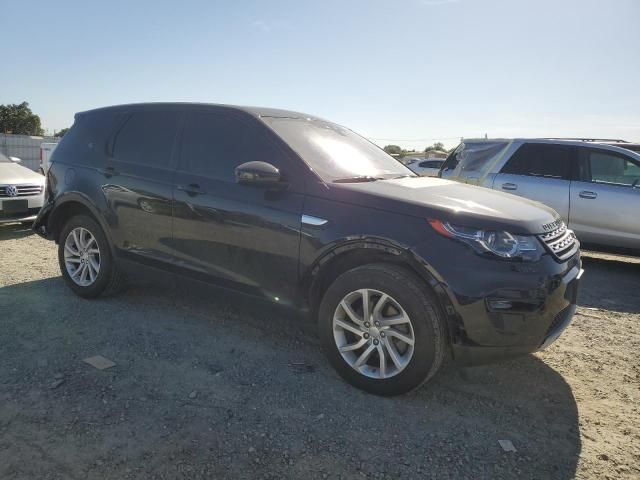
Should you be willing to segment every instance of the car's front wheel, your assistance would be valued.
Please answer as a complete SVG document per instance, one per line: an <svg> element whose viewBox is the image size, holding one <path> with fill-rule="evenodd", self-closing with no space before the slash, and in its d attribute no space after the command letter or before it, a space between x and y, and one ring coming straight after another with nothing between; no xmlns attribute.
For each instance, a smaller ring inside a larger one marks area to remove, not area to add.
<svg viewBox="0 0 640 480"><path fill-rule="evenodd" d="M112 293L120 289L124 281L123 277L114 260L106 237L100 225L93 219L85 215L78 215L69 219L61 231L58 243L58 255L61 272L66 283L77 295L87 298L92 298L104 293Z"/></svg>
<svg viewBox="0 0 640 480"><path fill-rule="evenodd" d="M339 276L327 290L319 307L319 326L322 345L331 363L341 376L356 387L378 395L397 395L413 390L434 376L442 363L446 347L445 327L434 296L427 286L411 272L399 266L387 264L372 264L353 269Z"/></svg>

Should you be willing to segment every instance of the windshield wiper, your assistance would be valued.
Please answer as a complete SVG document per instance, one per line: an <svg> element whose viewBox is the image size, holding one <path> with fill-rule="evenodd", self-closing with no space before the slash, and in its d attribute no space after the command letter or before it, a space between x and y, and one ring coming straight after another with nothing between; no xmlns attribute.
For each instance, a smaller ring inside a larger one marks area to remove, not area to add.
<svg viewBox="0 0 640 480"><path fill-rule="evenodd" d="M349 177L333 180L333 183L354 183L367 182L371 182L384 179L382 177L366 176L356 176L352 177Z"/></svg>

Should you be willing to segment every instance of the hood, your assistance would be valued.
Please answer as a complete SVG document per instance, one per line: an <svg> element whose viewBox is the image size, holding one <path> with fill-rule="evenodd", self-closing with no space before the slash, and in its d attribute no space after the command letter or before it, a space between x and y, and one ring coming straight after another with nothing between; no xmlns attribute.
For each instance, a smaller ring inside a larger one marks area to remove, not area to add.
<svg viewBox="0 0 640 480"><path fill-rule="evenodd" d="M45 178L44 176L31 170L28 168L12 162L10 163L0 162L0 184L19 184L23 183L44 184Z"/></svg>
<svg viewBox="0 0 640 480"><path fill-rule="evenodd" d="M327 185L333 199L372 208L426 218L434 218L469 227L507 230L516 234L536 234L546 232L543 226L554 222L561 217L555 210L540 203L509 194L485 188L437 178L423 177L408 177L394 180L380 180L366 183L332 184Z"/></svg>

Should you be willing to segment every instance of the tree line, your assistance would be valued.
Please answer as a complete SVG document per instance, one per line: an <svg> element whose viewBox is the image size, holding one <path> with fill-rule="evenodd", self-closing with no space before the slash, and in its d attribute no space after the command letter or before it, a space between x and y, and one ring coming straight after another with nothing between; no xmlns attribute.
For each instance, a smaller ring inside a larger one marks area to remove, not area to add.
<svg viewBox="0 0 640 480"><path fill-rule="evenodd" d="M31 110L28 102L23 102L19 104L0 104L0 133L20 135L24 135L43 136L45 133L42 127L40 117ZM69 129L65 128L54 134L58 137L62 137Z"/></svg>
<svg viewBox="0 0 640 480"><path fill-rule="evenodd" d="M403 149L397 145L387 145L382 149L388 153L395 156L402 157L412 153L418 153L414 150L409 150ZM437 151L448 152L452 150L447 150L442 142L435 142L434 144L425 148L422 152L427 153L433 151Z"/></svg>

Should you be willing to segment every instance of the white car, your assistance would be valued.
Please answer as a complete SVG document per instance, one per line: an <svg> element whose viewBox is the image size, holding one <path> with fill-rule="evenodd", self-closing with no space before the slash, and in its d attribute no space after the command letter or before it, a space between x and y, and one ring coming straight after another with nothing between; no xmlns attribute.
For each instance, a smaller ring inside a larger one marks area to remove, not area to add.
<svg viewBox="0 0 640 480"><path fill-rule="evenodd" d="M7 157L0 153L0 224L16 222L31 223L43 205L45 189L45 177L19 164L20 160L15 157Z"/></svg>
<svg viewBox="0 0 640 480"><path fill-rule="evenodd" d="M409 168L413 171L421 176L428 176L437 177L440 169L445 159L425 159L409 163L407 166Z"/></svg>

